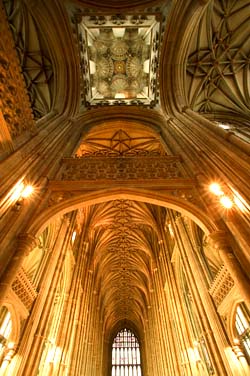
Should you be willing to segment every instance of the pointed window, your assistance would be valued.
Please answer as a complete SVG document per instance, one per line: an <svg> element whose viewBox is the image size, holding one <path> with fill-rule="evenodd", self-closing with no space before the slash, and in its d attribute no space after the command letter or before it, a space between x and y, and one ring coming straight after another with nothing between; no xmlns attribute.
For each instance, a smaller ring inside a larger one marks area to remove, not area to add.
<svg viewBox="0 0 250 376"><path fill-rule="evenodd" d="M136 336L129 330L125 328L120 331L114 339L112 347L112 376L142 376L141 365L140 349L139 342Z"/></svg>
<svg viewBox="0 0 250 376"><path fill-rule="evenodd" d="M249 362L250 360L250 313L245 303L240 303L237 307L236 311L235 324L238 336L240 341L242 345L246 356Z"/></svg>

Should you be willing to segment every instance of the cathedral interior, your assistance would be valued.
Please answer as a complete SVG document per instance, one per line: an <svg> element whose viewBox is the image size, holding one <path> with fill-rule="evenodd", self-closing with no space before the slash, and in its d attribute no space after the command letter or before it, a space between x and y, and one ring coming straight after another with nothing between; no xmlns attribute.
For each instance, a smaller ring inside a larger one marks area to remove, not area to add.
<svg viewBox="0 0 250 376"><path fill-rule="evenodd" d="M0 376L246 376L250 374L250 41L250 0L0 0Z"/></svg>

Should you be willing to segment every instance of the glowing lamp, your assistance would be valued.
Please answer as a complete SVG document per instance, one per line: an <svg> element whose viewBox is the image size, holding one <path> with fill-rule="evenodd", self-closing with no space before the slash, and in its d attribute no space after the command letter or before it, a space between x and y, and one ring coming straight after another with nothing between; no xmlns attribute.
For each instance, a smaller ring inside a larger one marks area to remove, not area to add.
<svg viewBox="0 0 250 376"><path fill-rule="evenodd" d="M228 197L226 196L222 196L220 200L221 205L227 209L228 209L232 208L233 204L232 200Z"/></svg>
<svg viewBox="0 0 250 376"><path fill-rule="evenodd" d="M209 186L209 190L214 194L218 196L224 195L223 194L223 193L219 184L217 183L213 183Z"/></svg>
<svg viewBox="0 0 250 376"><path fill-rule="evenodd" d="M34 189L31 185L27 185L22 192L22 197L25 198L29 197L32 193L33 193Z"/></svg>

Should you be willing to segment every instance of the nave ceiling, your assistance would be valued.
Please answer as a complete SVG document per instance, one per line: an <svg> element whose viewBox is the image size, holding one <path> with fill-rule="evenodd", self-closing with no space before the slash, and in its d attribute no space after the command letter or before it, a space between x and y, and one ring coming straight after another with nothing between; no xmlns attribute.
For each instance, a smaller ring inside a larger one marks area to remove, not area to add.
<svg viewBox="0 0 250 376"><path fill-rule="evenodd" d="M88 239L89 243L87 256L90 262L89 272L93 274L95 289L93 293L98 296L99 304L98 309L103 320L107 334L118 325L124 326L133 324L138 331L142 333L150 302L150 295L152 291L152 278L151 274L155 272L155 258L159 250L159 241L158 230L155 216L159 216L164 223L166 214L164 209L160 210L153 206L128 200L116 200L79 210L77 217L77 231L79 235L88 221Z"/></svg>

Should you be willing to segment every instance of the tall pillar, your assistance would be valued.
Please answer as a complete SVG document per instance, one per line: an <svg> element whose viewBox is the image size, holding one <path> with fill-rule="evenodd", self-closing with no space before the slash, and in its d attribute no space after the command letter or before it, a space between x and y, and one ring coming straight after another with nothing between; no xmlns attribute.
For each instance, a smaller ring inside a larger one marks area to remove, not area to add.
<svg viewBox="0 0 250 376"><path fill-rule="evenodd" d="M17 365L17 375L27 375L31 376L37 373L37 371L44 345L46 342L47 328L49 324L49 318L53 311L56 294L56 290L63 267L67 250L68 242L70 238L70 234L68 230L68 219L64 218L62 221L58 230L57 236L49 257L47 267L40 282L40 291L35 302L30 316L22 336L18 352L20 364Z"/></svg>
<svg viewBox="0 0 250 376"><path fill-rule="evenodd" d="M239 262L235 256L226 232L222 231L217 231L210 234L208 238L212 243L216 250L217 249L220 255L221 259L227 268L231 275L235 281L242 296L247 303L250 303L250 281L246 276Z"/></svg>
<svg viewBox="0 0 250 376"><path fill-rule="evenodd" d="M16 251L14 255L8 264L5 271L2 276L0 282L0 306L2 305L6 296L11 288L12 284L16 277L18 272L22 265L25 258L29 254L32 249L34 249L37 244L37 239L33 236L27 233L23 233L25 234L20 234L18 238Z"/></svg>
<svg viewBox="0 0 250 376"><path fill-rule="evenodd" d="M192 288L197 296L200 311L201 311L203 321L207 321L207 331L209 334L209 341L212 351L211 355L214 360L214 366L220 374L226 376L235 374L231 366L232 360L227 349L230 348L226 335L209 293L207 284L201 270L199 261L192 246L183 217L178 217L175 222L175 231L177 236L178 246L180 252L180 256L186 269L188 277L192 282Z"/></svg>
<svg viewBox="0 0 250 376"><path fill-rule="evenodd" d="M175 323L176 334L173 339L172 344L175 349L176 355L175 353L176 360L174 366L175 371L180 367L179 372L187 375L198 375L198 371L196 361L193 355L193 343L191 334L186 320L184 320L185 314L181 295L177 283L170 256L169 246L163 224L159 225L162 239L160 244L161 250L158 263L163 279L166 285L164 293L165 293L164 300L166 300L168 294L170 300L166 303L171 311L172 319ZM178 356L178 351L179 353L179 359Z"/></svg>

